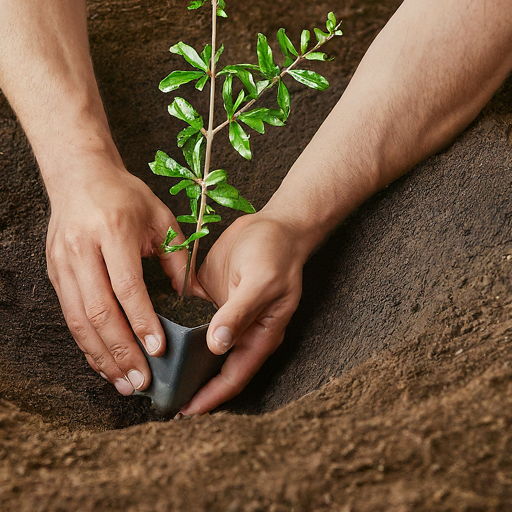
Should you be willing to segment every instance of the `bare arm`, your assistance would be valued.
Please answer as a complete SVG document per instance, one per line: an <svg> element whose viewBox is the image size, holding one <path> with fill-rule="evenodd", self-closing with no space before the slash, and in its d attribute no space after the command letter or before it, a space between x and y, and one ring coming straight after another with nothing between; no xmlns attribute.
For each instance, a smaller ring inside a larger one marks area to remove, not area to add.
<svg viewBox="0 0 512 512"><path fill-rule="evenodd" d="M200 272L199 279L216 302L223 305L211 323L207 340L212 351L222 353L234 345L220 375L210 381L184 409L184 413L206 412L239 393L282 340L286 326L298 304L301 291L302 268L309 255L336 225L365 200L410 169L414 165L448 144L473 120L512 69L512 20L509 0L474 1L470 0L406 0L371 46L342 97L304 152L294 165L278 190L260 213L238 219L215 244Z"/></svg>
<svg viewBox="0 0 512 512"><path fill-rule="evenodd" d="M151 373L116 300L120 302L135 332L152 354L161 355L165 348L164 334L151 305L142 277L141 257L153 254L164 239L168 226L178 227L170 211L145 185L126 170L113 141L95 79L88 46L85 0L0 0L0 85L19 117L35 152L50 199L52 211L47 240L48 273L58 295L67 322L74 337L94 369L101 373L125 395L149 386ZM186 254L161 259L168 276L182 282L178 277L186 263Z"/></svg>

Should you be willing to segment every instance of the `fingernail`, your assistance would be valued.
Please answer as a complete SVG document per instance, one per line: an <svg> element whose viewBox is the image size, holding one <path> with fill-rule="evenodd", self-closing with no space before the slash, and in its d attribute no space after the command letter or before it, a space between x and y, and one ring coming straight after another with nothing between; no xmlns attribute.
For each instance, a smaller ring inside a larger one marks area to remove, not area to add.
<svg viewBox="0 0 512 512"><path fill-rule="evenodd" d="M182 408L182 411L181 409L180 413L185 416L189 416L197 413L198 412L198 408L197 407L193 408L189 406Z"/></svg>
<svg viewBox="0 0 512 512"><path fill-rule="evenodd" d="M124 379L115 379L114 384L119 393L120 393L124 396L129 396L133 394L134 389L132 385L128 380Z"/></svg>
<svg viewBox="0 0 512 512"><path fill-rule="evenodd" d="M137 370L132 370L127 373L127 375L128 379L133 387L133 388L137 390L141 388L143 386L145 379L144 375L139 371Z"/></svg>
<svg viewBox="0 0 512 512"><path fill-rule="evenodd" d="M228 327L222 326L217 328L213 334L213 339L217 346L219 350L225 352L231 347L233 338L231 330Z"/></svg>
<svg viewBox="0 0 512 512"><path fill-rule="evenodd" d="M157 352L159 349L161 345L161 341L154 335L146 335L144 339L146 347L147 350L149 354L153 354Z"/></svg>
<svg viewBox="0 0 512 512"><path fill-rule="evenodd" d="M109 380L107 376L102 372L100 372L100 376L107 381Z"/></svg>

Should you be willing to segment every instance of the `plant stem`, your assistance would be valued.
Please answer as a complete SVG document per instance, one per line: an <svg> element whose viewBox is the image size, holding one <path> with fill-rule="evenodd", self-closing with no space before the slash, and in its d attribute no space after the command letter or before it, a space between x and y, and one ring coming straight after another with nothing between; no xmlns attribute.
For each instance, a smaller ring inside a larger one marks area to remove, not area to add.
<svg viewBox="0 0 512 512"><path fill-rule="evenodd" d="M206 196L207 188L205 182L210 170L212 144L215 132L213 128L214 116L215 94L215 80L216 76L215 61L216 49L217 27L217 0L211 0L212 6L212 52L210 68L211 74L210 97L208 129L206 135L207 143L205 155L205 162L201 188L201 201L198 216L198 220L196 228L196 232L200 231L203 226L203 219L206 206L207 194ZM184 285L182 294L185 295L188 287L196 273L196 265L198 248L200 239L196 239L194 243L192 252L188 259Z"/></svg>
<svg viewBox="0 0 512 512"><path fill-rule="evenodd" d="M189 252L188 256L186 269L184 281L184 285L180 297L182 297L186 296L186 288L188 284L191 265L191 263L192 253Z"/></svg>

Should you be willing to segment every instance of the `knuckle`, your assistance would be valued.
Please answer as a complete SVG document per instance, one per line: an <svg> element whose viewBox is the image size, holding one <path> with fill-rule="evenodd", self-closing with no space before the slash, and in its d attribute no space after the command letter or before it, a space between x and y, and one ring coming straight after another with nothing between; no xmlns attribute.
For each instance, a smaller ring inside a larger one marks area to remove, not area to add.
<svg viewBox="0 0 512 512"><path fill-rule="evenodd" d="M129 348L125 345L117 343L109 347L110 354L111 354L115 361L122 364L124 361L128 360L131 354Z"/></svg>
<svg viewBox="0 0 512 512"><path fill-rule="evenodd" d="M71 228L65 232L63 236L66 252L70 252L75 255L79 255L83 253L84 249L84 236L82 232L78 229Z"/></svg>
<svg viewBox="0 0 512 512"><path fill-rule="evenodd" d="M102 328L108 323L111 312L111 308L104 302L99 302L86 307L86 313L87 317L92 325L97 330Z"/></svg>
<svg viewBox="0 0 512 512"><path fill-rule="evenodd" d="M148 324L142 320L140 319L129 319L131 328L138 338L142 340L145 336L146 334L150 334L152 332Z"/></svg>
<svg viewBox="0 0 512 512"><path fill-rule="evenodd" d="M242 392L245 387L245 382L244 382L231 373L225 373L221 374L223 378L225 386L228 390L230 396L232 397L236 396Z"/></svg>
<svg viewBox="0 0 512 512"><path fill-rule="evenodd" d="M51 263L57 268L62 267L66 264L67 260L66 256L66 252L64 248L61 244L52 244L51 246L47 246L46 255L49 268Z"/></svg>
<svg viewBox="0 0 512 512"><path fill-rule="evenodd" d="M86 332L87 330L83 319L72 316L66 319L68 327L73 336L81 342L86 336Z"/></svg>
<svg viewBox="0 0 512 512"><path fill-rule="evenodd" d="M135 296L139 292L141 285L141 277L137 275L133 274L126 274L118 279L115 286L116 290L116 294L120 300L128 300Z"/></svg>
<svg viewBox="0 0 512 512"><path fill-rule="evenodd" d="M92 360L100 370L104 371L107 375L111 373L112 367L112 362L110 357L108 353L104 352L88 352L88 354Z"/></svg>

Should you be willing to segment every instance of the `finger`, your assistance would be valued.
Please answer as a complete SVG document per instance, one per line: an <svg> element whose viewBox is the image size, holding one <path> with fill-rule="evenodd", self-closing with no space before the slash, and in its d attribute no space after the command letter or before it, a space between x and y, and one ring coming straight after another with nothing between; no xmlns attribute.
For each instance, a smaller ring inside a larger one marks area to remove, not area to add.
<svg viewBox="0 0 512 512"><path fill-rule="evenodd" d="M133 394L134 388L117 365L109 351L88 320L79 291L79 288L73 273L67 266L62 265L58 271L48 271L52 278L52 283L57 293L65 319L70 331L81 350L85 353L86 358L92 368L109 381L114 384L117 390L124 396Z"/></svg>
<svg viewBox="0 0 512 512"><path fill-rule="evenodd" d="M267 305L270 297L268 286L262 286L261 283L255 284L242 280L239 285L231 295L226 303L220 308L211 321L207 334L207 341L209 349L215 354L220 355L225 353L234 345L236 341L257 318Z"/></svg>
<svg viewBox="0 0 512 512"><path fill-rule="evenodd" d="M246 332L233 349L223 366L220 373L208 382L181 411L184 415L195 414L203 414L238 395L245 387L267 359L276 349L282 341L284 334L284 330L274 330L270 331L259 323L254 323Z"/></svg>
<svg viewBox="0 0 512 512"><path fill-rule="evenodd" d="M110 382L109 378L100 370L93 358L89 354L85 353L84 354L89 364L102 378L108 382ZM124 380L131 386L129 387L133 389L133 388L125 378ZM132 394L133 390L132 392L129 394Z"/></svg>
<svg viewBox="0 0 512 512"><path fill-rule="evenodd" d="M137 246L129 246L124 248L121 254L116 244L107 244L101 248L103 256L106 265L112 288L124 311L131 327L150 355L157 357L161 356L165 352L166 342L164 331L154 310L144 282L140 250Z"/></svg>
<svg viewBox="0 0 512 512"><path fill-rule="evenodd" d="M151 380L151 374L146 360L135 340L132 332L115 298L102 255L99 251L90 248L86 248L79 252L75 252L72 265L84 307L85 313L90 323L112 356L117 365L136 390L143 390L148 386ZM110 380L112 377L110 373L104 372Z"/></svg>

